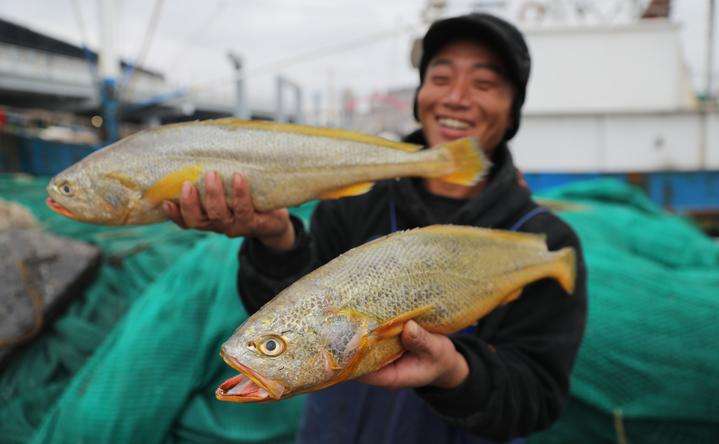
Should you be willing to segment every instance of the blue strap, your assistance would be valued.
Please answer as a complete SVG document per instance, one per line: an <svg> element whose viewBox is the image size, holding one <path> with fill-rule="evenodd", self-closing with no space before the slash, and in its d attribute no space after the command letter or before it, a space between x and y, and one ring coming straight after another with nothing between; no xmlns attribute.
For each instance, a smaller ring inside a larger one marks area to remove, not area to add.
<svg viewBox="0 0 719 444"><path fill-rule="evenodd" d="M398 228L397 225L397 220L395 203L392 197L391 196L389 200L390 220L390 229L391 229L390 233L392 233L396 232Z"/></svg>
<svg viewBox="0 0 719 444"><path fill-rule="evenodd" d="M528 221L537 215L544 213L549 212L549 208L539 206L525 214L516 222L508 229L511 231L517 231ZM458 333L474 333L476 329L476 324L463 329Z"/></svg>
<svg viewBox="0 0 719 444"><path fill-rule="evenodd" d="M508 229L511 231L516 231L520 229L524 224L535 216L539 214L549 212L549 208L538 206L524 215L514 224Z"/></svg>

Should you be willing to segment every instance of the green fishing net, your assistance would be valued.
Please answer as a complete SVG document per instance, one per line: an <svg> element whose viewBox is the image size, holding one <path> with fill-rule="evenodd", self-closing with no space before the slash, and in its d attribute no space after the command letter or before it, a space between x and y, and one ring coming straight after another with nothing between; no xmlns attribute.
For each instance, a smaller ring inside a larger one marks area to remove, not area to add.
<svg viewBox="0 0 719 444"><path fill-rule="evenodd" d="M0 175L0 197L27 205L48 231L97 244L104 253L103 262L96 279L41 336L21 350L0 374L0 442L291 442L303 403L302 397L272 404L240 405L215 401L214 388L234 372L218 357L219 347L246 316L236 293L237 252L241 241L176 228L170 224L116 228L98 227L77 223L51 213L43 204L45 180L19 176ZM550 430L530 437L532 443L601 442L716 442L719 431L719 318L719 247L686 220L660 210L637 189L616 181L596 181L559 188L543 197L572 203L560 215L576 229L582 240L589 272L589 317L585 339L576 364L572 382L572 398L563 416ZM292 211L307 220L314 204L308 204Z"/></svg>
<svg viewBox="0 0 719 444"><path fill-rule="evenodd" d="M78 223L54 214L44 204L46 179L4 175L0 177L0 197L18 202L30 208L47 231L93 243L101 247L104 257L98 276L83 296L79 294L63 314L37 339L17 353L0 375L0 442L17 443L78 442L291 442L302 405L301 396L276 404L239 405L216 401L214 387L235 374L219 357L219 348L246 316L236 291L237 257L240 241L190 230L183 231L168 223L135 227L102 227ZM306 220L315 205L309 204L291 211Z"/></svg>
<svg viewBox="0 0 719 444"><path fill-rule="evenodd" d="M656 443L719 443L719 246L684 218L669 214L655 205L639 190L620 182L608 180L581 183L561 188L545 194L549 198L567 200L579 205L579 209L561 213L562 218L575 228L581 239L588 268L589 311L586 333L572 376L572 399L564 415L549 431L533 436L531 443L603 442Z"/></svg>

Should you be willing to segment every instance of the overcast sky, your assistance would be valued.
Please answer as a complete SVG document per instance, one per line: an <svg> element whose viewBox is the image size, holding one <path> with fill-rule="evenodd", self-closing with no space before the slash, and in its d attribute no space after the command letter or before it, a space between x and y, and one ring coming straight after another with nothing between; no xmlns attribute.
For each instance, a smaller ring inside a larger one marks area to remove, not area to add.
<svg viewBox="0 0 719 444"><path fill-rule="evenodd" d="M360 96L392 87L414 85L418 77L408 61L412 37L423 31L420 16L427 0L160 0L162 5L157 25L143 64L149 68L162 72L175 85L199 84L209 92L229 94L231 90L231 69L226 54L229 49L243 55L249 72L248 88L255 101L260 95L271 101L274 76L280 73L300 83L308 96L320 91L324 95L350 87ZM0 4L0 16L61 39L97 49L99 39L98 0L3 0ZM703 88L707 0L674 0L672 19L681 24L686 61L696 88ZM123 58L132 61L137 59L146 36L155 0L118 0L117 48ZM620 15L634 2L601 0L593 2L604 8L603 13ZM477 3L498 3L478 0L448 0L448 13L468 12ZM521 0L508 0L507 18L515 22ZM577 0L554 1L544 3L571 4ZM715 56L715 72L719 72L719 57Z"/></svg>

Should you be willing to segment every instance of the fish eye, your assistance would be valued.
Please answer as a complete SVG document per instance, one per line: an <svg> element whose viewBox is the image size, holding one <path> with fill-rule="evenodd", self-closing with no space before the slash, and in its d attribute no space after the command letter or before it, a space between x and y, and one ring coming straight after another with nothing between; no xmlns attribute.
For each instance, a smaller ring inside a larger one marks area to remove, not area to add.
<svg viewBox="0 0 719 444"><path fill-rule="evenodd" d="M261 340L257 348L260 352L268 356L274 357L280 354L285 350L286 346L284 340L278 337L274 336L270 336Z"/></svg>
<svg viewBox="0 0 719 444"><path fill-rule="evenodd" d="M67 196L72 196L73 192L73 190L69 183L65 181L60 184L57 187L61 193Z"/></svg>

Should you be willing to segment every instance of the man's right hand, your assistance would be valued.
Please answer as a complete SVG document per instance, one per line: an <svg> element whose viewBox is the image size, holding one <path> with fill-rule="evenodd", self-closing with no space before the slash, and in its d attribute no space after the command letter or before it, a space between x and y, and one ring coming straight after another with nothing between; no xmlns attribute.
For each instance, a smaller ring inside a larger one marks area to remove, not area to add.
<svg viewBox="0 0 719 444"><path fill-rule="evenodd" d="M170 201L163 202L163 210L172 221L182 228L190 228L221 233L231 237L243 236L256 238L269 248L280 251L289 251L295 243L295 233L287 209L279 209L267 212L257 212L252 203L249 184L239 173L232 176L232 192L229 204L226 199L223 184L217 172L211 171L205 175L205 196L201 198L197 189L189 181L183 184L179 205Z"/></svg>

